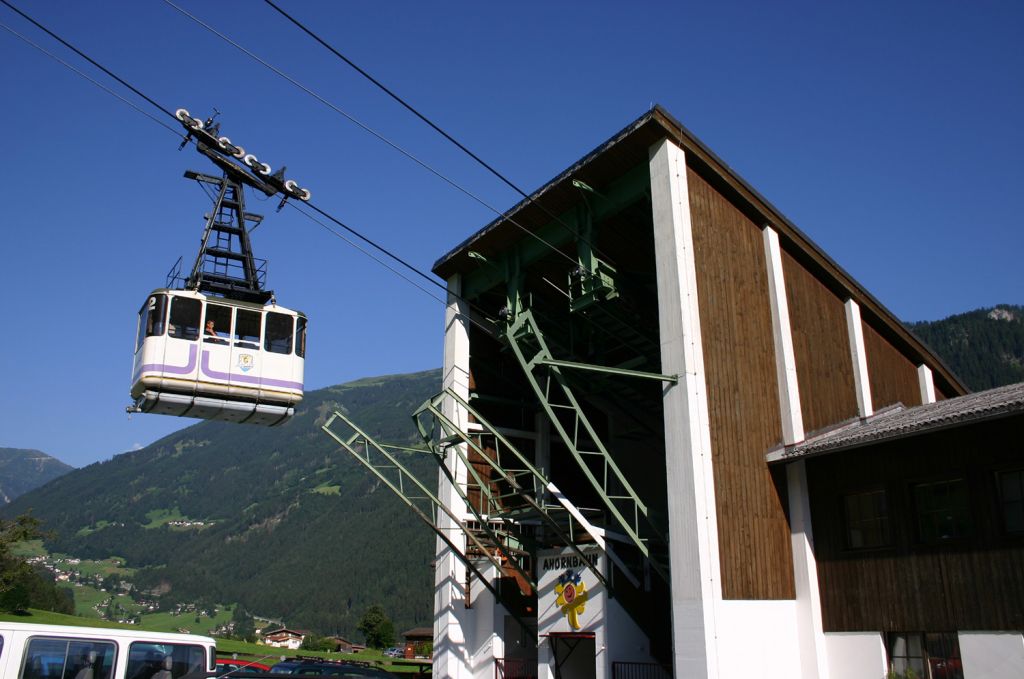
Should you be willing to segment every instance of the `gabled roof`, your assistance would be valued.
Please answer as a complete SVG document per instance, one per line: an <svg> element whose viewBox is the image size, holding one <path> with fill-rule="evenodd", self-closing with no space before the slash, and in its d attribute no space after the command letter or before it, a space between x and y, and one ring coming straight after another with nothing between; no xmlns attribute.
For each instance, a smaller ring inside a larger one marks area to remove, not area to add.
<svg viewBox="0 0 1024 679"><path fill-rule="evenodd" d="M433 629L429 627L417 627L408 630L402 633L402 636L406 638L433 638Z"/></svg>
<svg viewBox="0 0 1024 679"><path fill-rule="evenodd" d="M271 636L279 634L289 634L297 636L304 636L310 633L306 630L301 630L286 628L280 628L262 632L263 636Z"/></svg>
<svg viewBox="0 0 1024 679"><path fill-rule="evenodd" d="M906 409L901 403L885 409L868 418L855 420L823 432L795 445L770 451L766 456L768 462L783 462L806 457L862 447L892 440L925 434L940 430L1024 413L1024 382Z"/></svg>
<svg viewBox="0 0 1024 679"><path fill-rule="evenodd" d="M535 232L578 203L579 191L573 184L574 179L596 188L649 161L649 148L664 138L671 139L684 150L689 165L727 197L756 225L771 224L790 251L841 299L853 299L860 305L863 319L878 318L880 331L914 358L932 365L937 386L950 395L967 393L967 389L934 352L915 336L888 310L788 219L661 106L655 106L515 206L471 236L435 262L433 272L443 279L476 269L479 265L469 254L472 250L488 257L505 249L525 237L524 230Z"/></svg>

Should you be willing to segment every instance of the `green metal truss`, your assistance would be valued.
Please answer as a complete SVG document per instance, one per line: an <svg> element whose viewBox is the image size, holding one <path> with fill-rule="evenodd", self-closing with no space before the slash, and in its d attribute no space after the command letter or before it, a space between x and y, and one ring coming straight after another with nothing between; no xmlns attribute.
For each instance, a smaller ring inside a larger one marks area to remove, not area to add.
<svg viewBox="0 0 1024 679"><path fill-rule="evenodd" d="M554 534L562 544L572 549L613 596L611 586L602 572L588 560L577 544L577 537L584 530L562 504L552 504L545 501L546 496L559 492L552 482L504 435L474 408L451 389L446 389L427 401L414 413L413 418L423 440L440 456L447 449L453 450L472 475L480 494L481 505L479 509L489 517L505 517L516 521L525 509L533 517L540 519ZM493 470L508 489L508 493L495 493L491 483L481 478L475 471L466 454L466 450L472 450ZM472 417L477 430L469 432L460 427L441 411L444 399L450 399ZM492 454L483 445L484 438L494 443ZM554 516L556 512L565 515L562 522ZM522 504L510 507L517 500Z"/></svg>
<svg viewBox="0 0 1024 679"><path fill-rule="evenodd" d="M648 519L648 508L625 477L587 417L563 373L563 369L584 369L612 374L651 378L674 382L678 377L559 361L553 357L531 311L527 310L510 319L505 337L539 401L559 436L617 524L639 550L655 572L668 581L667 566L659 562L651 548L654 540L659 554L667 542Z"/></svg>
<svg viewBox="0 0 1024 679"><path fill-rule="evenodd" d="M480 581L495 597L497 601L505 603L505 596L484 575L466 552L453 542L438 522L443 513L463 533L479 554L491 563L502 574L506 565L511 565L519 574L524 575L518 561L521 551L510 547L489 527L486 519L474 512L478 525L472 526L445 504L396 457L392 451L403 451L431 455L466 500L458 485L452 478L444 460L431 451L381 444L367 434L343 414L335 411L322 427L323 431L334 440L380 480L425 523L432 529L451 551ZM534 627L516 615L514 607L506 605L506 609L524 629L535 633ZM347 427L350 433L345 437L331 428L339 421ZM535 593L536 587L532 577L524 576Z"/></svg>

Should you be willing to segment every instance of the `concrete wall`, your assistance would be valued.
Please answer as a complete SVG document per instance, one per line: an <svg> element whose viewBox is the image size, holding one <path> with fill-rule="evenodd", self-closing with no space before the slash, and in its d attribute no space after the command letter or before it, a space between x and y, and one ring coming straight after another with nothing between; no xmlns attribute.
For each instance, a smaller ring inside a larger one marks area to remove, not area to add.
<svg viewBox="0 0 1024 679"><path fill-rule="evenodd" d="M795 601L720 601L716 607L716 613L718 634L717 645L719 655L717 661L719 676L723 679L731 678L758 679L791 679L801 677L800 648L797 636L797 606ZM676 667L675 672L677 677L690 676L685 667Z"/></svg>
<svg viewBox="0 0 1024 679"><path fill-rule="evenodd" d="M1024 638L1020 632L997 633L993 632L959 632L958 636L965 679L1005 679L1019 677L1024 677Z"/></svg>
<svg viewBox="0 0 1024 679"><path fill-rule="evenodd" d="M829 679L882 679L887 672L886 656L881 634L877 632L866 632L862 633L829 633L825 635L828 658Z"/></svg>

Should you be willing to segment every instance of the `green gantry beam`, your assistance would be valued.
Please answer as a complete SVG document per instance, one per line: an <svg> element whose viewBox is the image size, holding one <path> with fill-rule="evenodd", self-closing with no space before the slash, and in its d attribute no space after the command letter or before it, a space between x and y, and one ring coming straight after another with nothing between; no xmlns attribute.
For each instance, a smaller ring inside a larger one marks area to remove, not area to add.
<svg viewBox="0 0 1024 679"><path fill-rule="evenodd" d="M420 416L429 413L435 418L445 436L457 439L478 454L510 487L545 523L558 537L561 542L574 551L609 592L609 596L613 596L610 584L602 573L586 557L572 537L572 517L568 534L550 514L545 507L542 498L551 484L550 480L538 469L495 427L474 408L451 389L446 389L427 401L414 413L413 417L424 441L431 445L435 429L426 427L421 421ZM467 433L443 413L439 407L445 398L449 398L467 411L481 428L479 432ZM495 441L495 454L493 459L482 447L479 440L482 435L493 436ZM460 446L454 446L456 453L469 470L474 469ZM516 468L502 462L502 452L510 453ZM499 505L495 511L498 516L504 509ZM486 485L481 482L482 489Z"/></svg>
<svg viewBox="0 0 1024 679"><path fill-rule="evenodd" d="M668 543L654 528L647 516L649 510L622 473L584 412L561 371L560 362L554 359L535 320L531 311L525 311L512 319L505 337L541 405L567 449L618 525L647 559L653 569L668 582L668 571L653 558L647 538L640 536L642 525L646 534L664 544ZM597 450L586 450L581 447L581 434L585 435ZM567 414L572 418L572 426L567 428L555 409ZM585 364L568 363L572 368L579 368ZM534 343L536 348L531 348L527 343ZM656 376L663 380L669 376Z"/></svg>
<svg viewBox="0 0 1024 679"><path fill-rule="evenodd" d="M501 593L479 569L460 547L455 544L433 517L439 517L439 512L447 516L466 536L500 573L504 570L501 563L468 526L401 463L386 449L398 447L382 445L359 428L356 424L336 410L321 428L329 436L379 479L425 523L430 527L460 561L471 571L499 602L505 603ZM535 627L529 624L516 614L513 607L505 605L507 612L529 633L535 633ZM330 428L339 419L353 432L347 437L341 436ZM410 495L407 489L419 491L420 495ZM503 555L511 562L511 557L502 550ZM444 461L439 460L440 467L445 468Z"/></svg>

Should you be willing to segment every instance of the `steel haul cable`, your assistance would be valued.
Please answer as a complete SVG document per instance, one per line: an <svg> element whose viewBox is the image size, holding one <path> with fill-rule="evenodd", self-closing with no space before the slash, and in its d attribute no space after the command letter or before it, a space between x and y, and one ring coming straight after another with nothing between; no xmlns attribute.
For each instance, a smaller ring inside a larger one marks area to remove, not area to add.
<svg viewBox="0 0 1024 679"><path fill-rule="evenodd" d="M309 207L416 274L445 292L450 296L466 304L468 309L475 309L481 317L490 320L484 311L464 298L448 290L446 286L390 251L315 205L308 203ZM6 0L0 0L2 4L8 7L65 46L174 120L180 122L174 113L162 106L120 77L53 32ZM158 124L177 134L175 130L110 89L5 25L0 24L6 30L75 73ZM362 252L401 277L436 300L447 304L387 265L361 248L356 247ZM467 319L492 336L494 330L468 314ZM343 241L352 242L335 232ZM312 219L310 215L300 210L301 214Z"/></svg>

